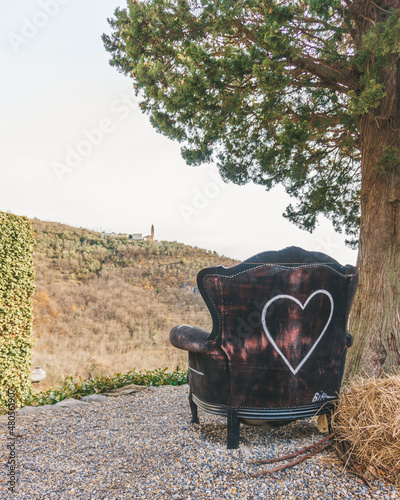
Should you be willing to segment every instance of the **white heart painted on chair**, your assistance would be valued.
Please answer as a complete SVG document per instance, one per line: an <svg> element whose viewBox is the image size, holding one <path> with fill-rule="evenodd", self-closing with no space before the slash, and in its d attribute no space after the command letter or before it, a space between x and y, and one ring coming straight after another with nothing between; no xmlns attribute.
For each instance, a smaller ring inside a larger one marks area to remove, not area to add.
<svg viewBox="0 0 400 500"><path fill-rule="evenodd" d="M334 306L333 298L329 292L323 289L319 289L312 293L303 304L296 298L290 295L278 295L269 300L265 305L262 312L262 323L264 331L268 339L274 348L278 353L294 375L298 372L311 355L324 335L330 323L333 314ZM272 303L280 299L287 299L291 300L300 306L303 311L304 311L311 299L318 294L325 294L330 299L331 309L329 317L322 331L310 349L295 369L279 348L268 330L266 323L266 312Z"/></svg>

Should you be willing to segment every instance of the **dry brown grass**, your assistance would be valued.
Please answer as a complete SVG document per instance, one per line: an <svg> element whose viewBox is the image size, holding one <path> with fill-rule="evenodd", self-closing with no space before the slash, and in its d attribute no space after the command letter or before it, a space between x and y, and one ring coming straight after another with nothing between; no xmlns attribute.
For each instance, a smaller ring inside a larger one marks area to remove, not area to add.
<svg viewBox="0 0 400 500"><path fill-rule="evenodd" d="M360 378L352 381L340 397L339 404L332 422L334 432L339 442L345 443L347 451L345 460L352 460L364 474L387 479L400 485L400 374L378 378Z"/></svg>
<svg viewBox="0 0 400 500"><path fill-rule="evenodd" d="M42 366L48 375L40 384L40 389L46 389L59 384L68 375L85 378L123 373L133 369L180 368L187 367L187 353L171 346L169 342L169 330L178 324L190 323L207 329L211 329L211 318L202 298L193 292L196 276L199 270L210 265L221 264L232 265L234 261L219 256L215 253L174 242L164 242L159 245L113 240L103 240L99 234L85 229L78 229L55 223L34 220L35 238L35 249L36 291L34 298L34 322L33 335L37 342L33 352L32 366Z"/></svg>
<svg viewBox="0 0 400 500"><path fill-rule="evenodd" d="M35 321L34 336L37 342L33 352L32 365L44 368L47 374L45 381L41 383L41 390L59 384L66 375L85 378L107 375L111 375L115 372L123 373L133 369L145 369L187 367L187 353L174 348L169 342L169 330L178 324L185 323L195 324L209 329L211 325L210 316L201 298L188 291L164 288L163 293L133 285L114 273L103 271L99 277L80 284L74 283L51 283L46 291L38 289L35 298Z"/></svg>

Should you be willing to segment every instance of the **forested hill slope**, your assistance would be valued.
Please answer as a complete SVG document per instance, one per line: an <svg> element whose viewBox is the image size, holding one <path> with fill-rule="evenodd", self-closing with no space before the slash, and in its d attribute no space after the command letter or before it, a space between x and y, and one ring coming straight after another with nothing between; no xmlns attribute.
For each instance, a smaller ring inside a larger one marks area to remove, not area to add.
<svg viewBox="0 0 400 500"><path fill-rule="evenodd" d="M168 339L170 328L181 323L192 323L209 329L211 325L209 314L201 298L196 292L196 276L199 270L208 266L222 264L229 267L237 262L213 252L175 242L166 242L155 243L114 238L105 239L97 232L56 223L33 219L35 238L34 260L36 273L36 290L34 298L34 336L37 340L33 358L33 365L42 366L48 374L45 385L51 385L59 381L66 375L88 377L126 371L133 369L165 367L175 368L177 364L186 365L186 353L170 346Z"/></svg>

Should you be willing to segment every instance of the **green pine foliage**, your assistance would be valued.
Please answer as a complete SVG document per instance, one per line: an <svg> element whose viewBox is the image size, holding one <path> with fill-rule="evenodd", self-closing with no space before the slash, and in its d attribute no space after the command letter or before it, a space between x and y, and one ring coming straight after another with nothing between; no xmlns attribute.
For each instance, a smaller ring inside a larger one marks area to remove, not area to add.
<svg viewBox="0 0 400 500"><path fill-rule="evenodd" d="M31 337L32 329L32 299L34 291L33 242L32 222L26 218L0 212L0 409L4 410L8 403L8 391L12 390L12 398L17 407L21 405L21 401L31 388L30 373L30 365L32 348L34 343Z"/></svg>
<svg viewBox="0 0 400 500"><path fill-rule="evenodd" d="M350 237L348 244L355 244L359 225L360 207L361 158L358 117L377 106L386 92L378 76L397 61L400 43L400 12L366 2L331 0L243 0L236 2L229 0L157 0L143 1L129 0L127 9L117 9L109 22L113 30L112 36L102 35L105 46L112 56L110 64L133 80L135 90L141 99L140 107L158 131L182 143L182 155L191 166L215 160L224 179L240 184L252 181L269 189L279 183L299 202L296 206L290 205L284 215L302 228L313 231L320 213L330 218L336 230L344 229Z"/></svg>

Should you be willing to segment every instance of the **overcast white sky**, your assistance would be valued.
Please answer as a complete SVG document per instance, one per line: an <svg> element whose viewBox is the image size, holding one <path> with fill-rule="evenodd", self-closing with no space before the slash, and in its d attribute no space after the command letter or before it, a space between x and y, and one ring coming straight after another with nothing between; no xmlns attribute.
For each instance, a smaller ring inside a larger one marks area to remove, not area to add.
<svg viewBox="0 0 400 500"><path fill-rule="evenodd" d="M122 0L2 0L0 6L0 50L2 63L0 120L2 171L0 187L0 210L90 229L149 234L151 224L155 225L156 239L175 241L210 249L234 258L243 259L259 252L294 245L327 253L344 264L355 264L356 252L344 246L344 237L334 232L329 221L321 218L319 228L312 234L302 231L281 216L290 199L280 187L267 193L261 186L223 184L214 165L188 167L180 156L180 146L155 132L149 123L148 118L140 113L132 90L132 81L116 72L108 63L109 55L102 46L101 34L110 31L106 19L112 16L115 8L127 4Z"/></svg>

